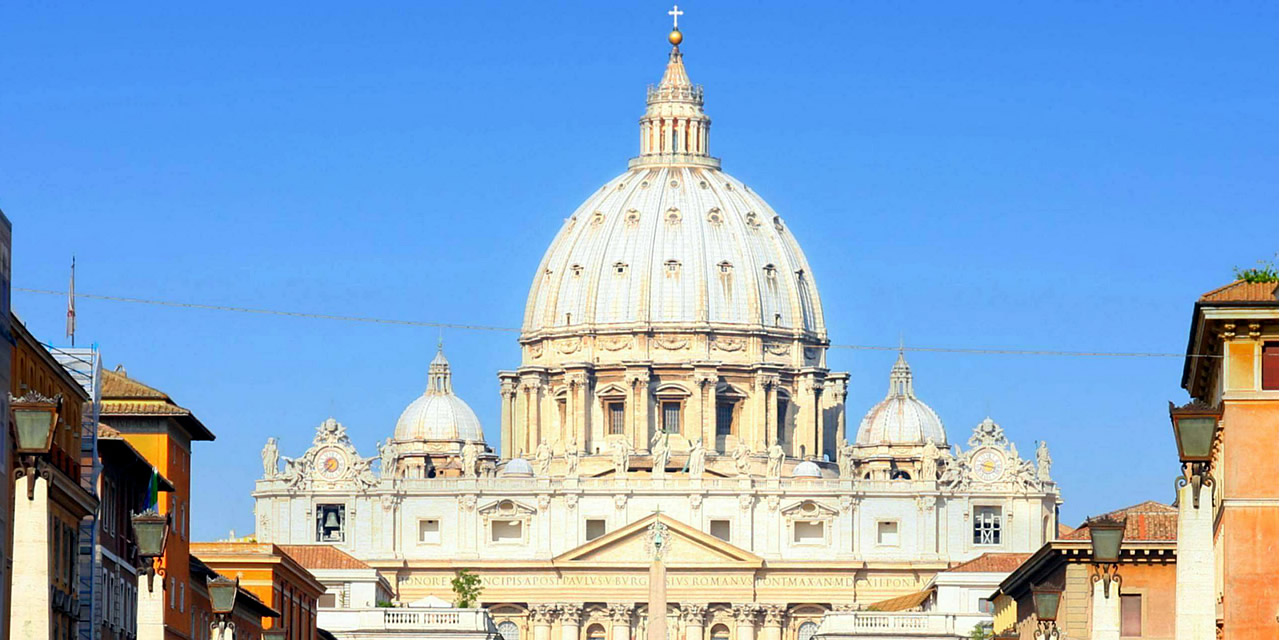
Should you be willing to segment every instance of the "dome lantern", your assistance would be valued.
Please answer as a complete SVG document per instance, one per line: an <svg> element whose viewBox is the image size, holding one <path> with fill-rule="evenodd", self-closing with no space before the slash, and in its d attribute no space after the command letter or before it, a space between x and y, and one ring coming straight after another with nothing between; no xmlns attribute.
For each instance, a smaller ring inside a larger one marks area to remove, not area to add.
<svg viewBox="0 0 1280 640"><path fill-rule="evenodd" d="M444 441L483 442L483 432L479 421L472 409L462 399L455 395L452 388L450 364L443 354L442 344L429 365L428 384L423 394L406 408L396 423L395 440L402 444L420 441Z"/></svg>
<svg viewBox="0 0 1280 640"><path fill-rule="evenodd" d="M870 409L861 422L855 444L859 446L894 445L923 445L930 441L939 446L946 446L946 437L942 422L932 408L917 398L914 392L913 375L901 348L897 359L890 372L888 392L885 399Z"/></svg>

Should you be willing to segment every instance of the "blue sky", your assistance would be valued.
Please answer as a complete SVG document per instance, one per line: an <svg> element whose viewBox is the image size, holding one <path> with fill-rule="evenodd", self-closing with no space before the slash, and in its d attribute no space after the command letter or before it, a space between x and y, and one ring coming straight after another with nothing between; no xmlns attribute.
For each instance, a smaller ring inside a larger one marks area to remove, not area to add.
<svg viewBox="0 0 1280 640"><path fill-rule="evenodd" d="M14 222L14 286L61 290L74 251L81 292L327 313L508 326L518 325L533 271L564 217L634 156L645 85L660 79L666 52L666 3L315 3L9 6L0 11L0 206ZM689 3L682 21L688 71L707 91L714 154L782 214L808 254L835 343L926 346L1181 352L1196 295L1231 280L1231 270L1277 253L1276 3ZM278 435L285 455L298 455L324 417L338 417L367 456L424 385L436 330L80 301L79 340L98 342L108 364L169 392L219 435L195 451L194 536L200 540L252 531L251 490L265 436ZM1177 465L1164 403L1183 399L1180 358L1080 358L912 353L917 392L940 413L954 442L990 413L1025 453L1047 438L1064 494L1064 522L1148 499L1170 501ZM497 370L518 365L519 353L510 333L448 331L444 334L458 389L497 441ZM884 395L893 353L834 350L829 365L851 372L850 423ZM17 291L13 305L38 337L61 343L64 300Z"/></svg>

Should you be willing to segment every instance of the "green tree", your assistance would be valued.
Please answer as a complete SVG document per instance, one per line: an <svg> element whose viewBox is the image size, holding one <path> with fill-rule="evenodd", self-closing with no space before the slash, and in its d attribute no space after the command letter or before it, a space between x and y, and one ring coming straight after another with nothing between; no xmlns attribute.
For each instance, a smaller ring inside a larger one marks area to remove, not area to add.
<svg viewBox="0 0 1280 640"><path fill-rule="evenodd" d="M1237 280L1242 280L1249 283L1261 283L1278 282L1278 276L1276 263L1271 261L1263 260L1259 260L1256 267L1242 269L1236 266L1233 270Z"/></svg>
<svg viewBox="0 0 1280 640"><path fill-rule="evenodd" d="M452 589L455 596L455 605L460 608L471 608L475 606L482 591L481 582L479 576L467 570L459 570L451 582Z"/></svg>
<svg viewBox="0 0 1280 640"><path fill-rule="evenodd" d="M993 636L991 628L983 623L977 623L970 632L969 635L970 640L990 640Z"/></svg>

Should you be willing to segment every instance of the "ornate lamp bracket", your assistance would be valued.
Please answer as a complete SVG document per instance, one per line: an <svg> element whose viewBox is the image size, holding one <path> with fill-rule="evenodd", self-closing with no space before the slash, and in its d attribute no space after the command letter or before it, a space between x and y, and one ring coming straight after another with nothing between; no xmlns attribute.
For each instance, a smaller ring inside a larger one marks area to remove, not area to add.
<svg viewBox="0 0 1280 640"><path fill-rule="evenodd" d="M1180 490L1188 485L1192 486L1193 508L1199 509L1201 490L1204 486L1214 487L1214 479L1211 474L1209 462L1189 462L1183 464L1183 474L1175 478L1175 498L1174 507L1178 506L1181 497Z"/></svg>
<svg viewBox="0 0 1280 640"><path fill-rule="evenodd" d="M1092 571L1091 581L1095 583L1101 581L1103 586L1104 598L1110 598L1110 588L1114 582L1118 588L1121 579L1118 573L1118 563L1107 563L1105 564L1092 564Z"/></svg>

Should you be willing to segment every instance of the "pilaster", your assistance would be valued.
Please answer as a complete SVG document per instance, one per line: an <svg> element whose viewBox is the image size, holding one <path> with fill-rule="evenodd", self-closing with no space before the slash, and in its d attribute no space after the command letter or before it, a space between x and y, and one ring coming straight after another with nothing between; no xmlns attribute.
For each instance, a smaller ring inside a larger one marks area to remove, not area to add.
<svg viewBox="0 0 1280 640"><path fill-rule="evenodd" d="M1193 487L1189 484L1178 489L1178 504L1179 508L1175 591L1175 640L1212 640L1216 633L1213 513L1212 487L1202 493L1200 507L1194 506Z"/></svg>
<svg viewBox="0 0 1280 640"><path fill-rule="evenodd" d="M11 486L13 503L13 566L11 576L11 609L9 627L13 638L51 638L51 613L53 609L50 569L51 549L49 531L51 519L49 508L49 482L46 475L37 473L35 481L33 498L28 499L25 494L27 479L21 478ZM163 621L161 620L160 635L148 638L163 638ZM140 627L140 638L143 631Z"/></svg>

